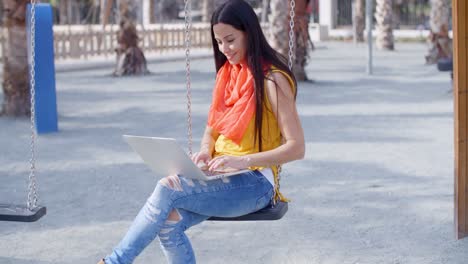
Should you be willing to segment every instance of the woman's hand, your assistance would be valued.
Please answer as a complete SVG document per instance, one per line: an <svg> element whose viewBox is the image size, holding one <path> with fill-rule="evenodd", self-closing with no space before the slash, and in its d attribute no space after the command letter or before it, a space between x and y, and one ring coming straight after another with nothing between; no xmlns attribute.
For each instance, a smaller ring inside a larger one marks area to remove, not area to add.
<svg viewBox="0 0 468 264"><path fill-rule="evenodd" d="M199 152L197 152L192 155L192 161L197 165L200 163L204 163L206 167L208 166L207 164L211 161L212 155L208 150L204 149L203 149ZM205 169L207 168L203 168L201 169Z"/></svg>
<svg viewBox="0 0 468 264"><path fill-rule="evenodd" d="M238 169L236 170L244 169L249 167L249 158L245 156L230 156L224 155L226 156L219 156L211 160L208 164L208 170L211 171L222 171L228 169Z"/></svg>

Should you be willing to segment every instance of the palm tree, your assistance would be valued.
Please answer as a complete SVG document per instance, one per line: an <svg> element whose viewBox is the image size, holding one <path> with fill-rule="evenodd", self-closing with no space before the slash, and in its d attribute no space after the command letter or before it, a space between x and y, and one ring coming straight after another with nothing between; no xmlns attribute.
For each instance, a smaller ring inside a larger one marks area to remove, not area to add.
<svg viewBox="0 0 468 264"><path fill-rule="evenodd" d="M215 9L220 6L223 2L226 2L223 0L203 0L201 8L202 8L202 21L205 22L210 22L211 20L212 15Z"/></svg>
<svg viewBox="0 0 468 264"><path fill-rule="evenodd" d="M353 25L354 35L357 42L364 42L364 38L365 20L365 0L355 0L354 5L354 15L353 19L354 27Z"/></svg>
<svg viewBox="0 0 468 264"><path fill-rule="evenodd" d="M309 58L309 50L312 46L308 30L309 15L306 13L308 0L296 0L295 15L294 42L295 42L293 47L295 54L293 64L293 72L298 81L303 81L308 80L305 70L305 67ZM288 57L289 47L289 42L284 40L289 40L289 34L290 28L289 23L290 19L289 12L290 8L289 1L281 0L270 0L270 8L271 12L269 17L270 29L270 43L275 50L287 57Z"/></svg>
<svg viewBox="0 0 468 264"><path fill-rule="evenodd" d="M3 70L3 100L0 114L7 116L30 116L30 111L29 73L28 69L26 26L25 20L26 14L26 6L30 0L3 0L4 14L4 24L6 28L6 36Z"/></svg>
<svg viewBox="0 0 468 264"><path fill-rule="evenodd" d="M452 42L448 34L449 30L450 8L450 0L431 0L431 9L430 20L431 32L429 37L429 41L430 45L428 53L425 57L427 64L432 64L437 63L438 60L442 58L452 58Z"/></svg>
<svg viewBox="0 0 468 264"><path fill-rule="evenodd" d="M117 37L118 47L116 48L117 60L114 76L133 75L139 75L148 73L147 62L143 52L138 46L139 40L138 34L136 26L139 10L140 10L139 1L127 0L120 0L119 12L120 16L119 29Z"/></svg>
<svg viewBox="0 0 468 264"><path fill-rule="evenodd" d="M261 7L261 21L262 23L266 23L267 21L268 10L270 2L269 0L262 0Z"/></svg>
<svg viewBox="0 0 468 264"><path fill-rule="evenodd" d="M376 44L377 48L381 49L390 50L394 50L393 24L392 17L393 8L392 4L392 0L376 0L376 11L375 16L376 22Z"/></svg>
<svg viewBox="0 0 468 264"><path fill-rule="evenodd" d="M214 11L215 7L214 8L215 0L203 0L202 13L202 21L205 22L209 22Z"/></svg>

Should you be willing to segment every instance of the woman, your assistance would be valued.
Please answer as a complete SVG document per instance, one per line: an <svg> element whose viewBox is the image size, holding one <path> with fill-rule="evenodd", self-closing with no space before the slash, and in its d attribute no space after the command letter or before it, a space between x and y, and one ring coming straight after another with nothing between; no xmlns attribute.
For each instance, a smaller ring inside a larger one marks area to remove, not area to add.
<svg viewBox="0 0 468 264"><path fill-rule="evenodd" d="M278 173L277 165L303 158L305 149L303 132L295 106L296 86L295 80L285 63L285 59L275 52L268 44L263 34L256 15L250 6L243 0L229 0L214 11L211 23L211 30L217 74L215 86L206 129L203 136L200 151L191 157L196 164L205 163L209 171L250 168L249 172L222 179L207 181L193 181L182 176L172 175L160 180L154 191L135 219L128 232L112 253L100 262L108 264L121 263L131 263L149 243L158 237L162 248L169 263L195 263L195 257L188 237L183 233L186 229L207 219L211 216L233 217L251 213L267 206L272 199L286 200L275 187Z"/></svg>

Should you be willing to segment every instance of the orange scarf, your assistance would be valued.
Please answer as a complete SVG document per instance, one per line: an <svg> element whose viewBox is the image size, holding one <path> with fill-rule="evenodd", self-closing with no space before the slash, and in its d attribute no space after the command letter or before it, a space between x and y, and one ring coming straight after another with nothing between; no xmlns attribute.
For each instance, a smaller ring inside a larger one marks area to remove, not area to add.
<svg viewBox="0 0 468 264"><path fill-rule="evenodd" d="M230 139L237 144L240 144L243 136L255 112L255 104L254 77L247 67L241 67L240 64L236 65L232 65L227 61L220 69L217 74L216 82L213 94L212 103L209 111L208 120L208 125L219 133Z"/></svg>

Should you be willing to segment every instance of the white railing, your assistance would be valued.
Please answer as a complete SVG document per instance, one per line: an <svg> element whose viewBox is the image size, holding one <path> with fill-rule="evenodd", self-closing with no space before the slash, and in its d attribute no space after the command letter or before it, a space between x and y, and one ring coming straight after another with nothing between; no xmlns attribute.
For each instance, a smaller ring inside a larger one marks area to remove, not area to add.
<svg viewBox="0 0 468 264"><path fill-rule="evenodd" d="M107 25L105 28L100 25L78 25L68 26L58 25L53 27L54 33L54 40L55 60L61 60L71 58L87 58L95 56L114 56L117 45L117 25ZM161 52L186 49L184 40L185 28L185 24L151 24L144 27L138 26L138 31L140 39L140 47L146 52ZM211 47L210 23L193 23L191 31L191 46L194 48L207 48ZM5 42L5 29L0 29L0 60L3 61Z"/></svg>

